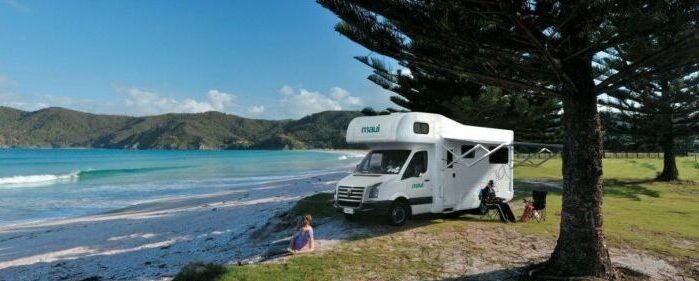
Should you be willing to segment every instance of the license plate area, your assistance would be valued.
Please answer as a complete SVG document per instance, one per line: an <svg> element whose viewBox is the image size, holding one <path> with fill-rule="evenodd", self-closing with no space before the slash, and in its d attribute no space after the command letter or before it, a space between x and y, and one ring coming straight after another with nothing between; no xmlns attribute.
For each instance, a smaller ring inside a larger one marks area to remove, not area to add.
<svg viewBox="0 0 699 281"><path fill-rule="evenodd" d="M343 208L343 213L348 214L354 214L354 209L350 208Z"/></svg>

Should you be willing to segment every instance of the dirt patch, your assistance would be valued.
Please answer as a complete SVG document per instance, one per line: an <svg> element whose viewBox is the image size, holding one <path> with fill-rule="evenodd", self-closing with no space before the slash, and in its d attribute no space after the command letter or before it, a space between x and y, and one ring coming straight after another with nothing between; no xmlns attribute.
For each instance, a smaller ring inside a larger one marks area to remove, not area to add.
<svg viewBox="0 0 699 281"><path fill-rule="evenodd" d="M697 249L697 246L695 242L690 240L684 239L675 239L673 243L673 247L674 245L675 247L688 250Z"/></svg>
<svg viewBox="0 0 699 281"><path fill-rule="evenodd" d="M674 266L663 258L645 251L628 248L621 249L613 248L610 251L610 255L614 264L618 267L624 268L638 272L657 280L676 280L675 278L679 276L680 271Z"/></svg>

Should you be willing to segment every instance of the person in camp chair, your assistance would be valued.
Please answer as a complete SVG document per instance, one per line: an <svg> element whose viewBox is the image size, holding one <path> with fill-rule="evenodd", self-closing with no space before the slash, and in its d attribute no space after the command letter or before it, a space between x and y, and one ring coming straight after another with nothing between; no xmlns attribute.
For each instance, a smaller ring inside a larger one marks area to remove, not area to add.
<svg viewBox="0 0 699 281"><path fill-rule="evenodd" d="M493 205L497 206L498 213L501 221L506 222L515 222L515 217L509 205L505 202L503 198L497 197L495 192L493 180L489 180L488 184L481 191L481 204L486 205Z"/></svg>

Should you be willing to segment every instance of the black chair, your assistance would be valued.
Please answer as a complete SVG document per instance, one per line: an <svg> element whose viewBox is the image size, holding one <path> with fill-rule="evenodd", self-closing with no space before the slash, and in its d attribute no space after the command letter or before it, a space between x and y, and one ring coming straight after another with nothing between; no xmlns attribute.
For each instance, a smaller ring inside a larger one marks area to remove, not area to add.
<svg viewBox="0 0 699 281"><path fill-rule="evenodd" d="M537 222L545 221L546 217L546 203L547 191L542 191L534 190L533 192L532 190L533 206L534 210L540 215L538 216L534 216L535 220L537 220Z"/></svg>
<svg viewBox="0 0 699 281"><path fill-rule="evenodd" d="M481 204L479 208L481 212L480 220L486 219L490 220L498 220L502 212L499 205L498 204L494 204L484 203L484 195L482 190L479 195L479 199L481 202Z"/></svg>

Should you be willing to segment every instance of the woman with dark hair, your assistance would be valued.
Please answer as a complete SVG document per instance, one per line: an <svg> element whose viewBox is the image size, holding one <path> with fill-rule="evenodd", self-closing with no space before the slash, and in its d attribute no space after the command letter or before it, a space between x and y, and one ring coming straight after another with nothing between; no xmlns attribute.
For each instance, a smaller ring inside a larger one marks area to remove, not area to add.
<svg viewBox="0 0 699 281"><path fill-rule="evenodd" d="M509 205L505 202L503 198L497 197L495 192L493 179L489 181L485 188L481 192L481 196L482 204L487 205L497 205L498 213L501 221L506 222L515 222L516 219Z"/></svg>

